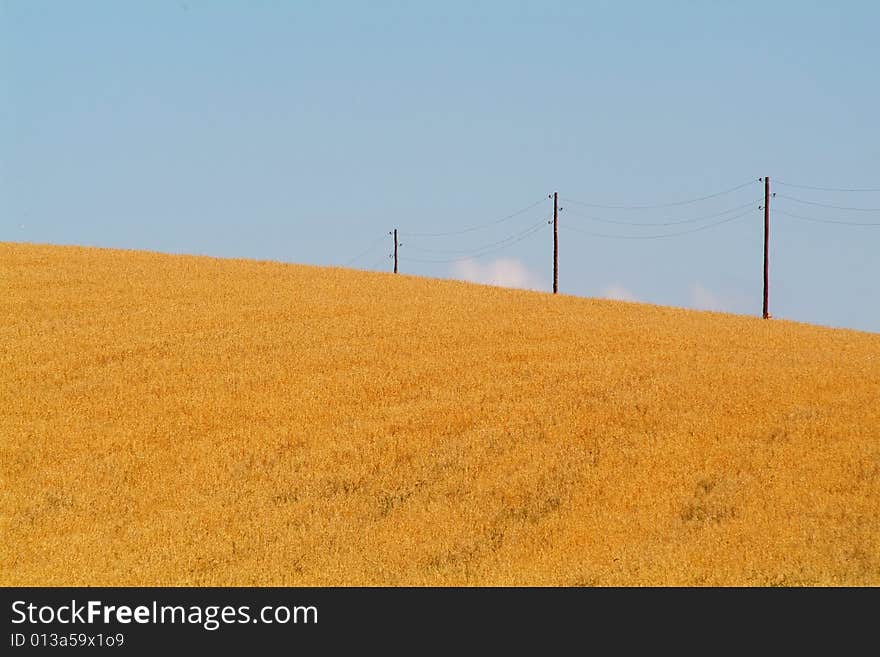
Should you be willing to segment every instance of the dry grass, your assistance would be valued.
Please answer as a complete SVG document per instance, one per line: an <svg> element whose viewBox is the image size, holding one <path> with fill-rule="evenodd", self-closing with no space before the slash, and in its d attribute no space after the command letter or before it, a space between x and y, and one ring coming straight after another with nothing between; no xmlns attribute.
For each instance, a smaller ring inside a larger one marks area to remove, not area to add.
<svg viewBox="0 0 880 657"><path fill-rule="evenodd" d="M0 248L0 579L3 585L741 584L880 584L880 335L710 313L499 289L446 281L260 262L4 243Z"/></svg>

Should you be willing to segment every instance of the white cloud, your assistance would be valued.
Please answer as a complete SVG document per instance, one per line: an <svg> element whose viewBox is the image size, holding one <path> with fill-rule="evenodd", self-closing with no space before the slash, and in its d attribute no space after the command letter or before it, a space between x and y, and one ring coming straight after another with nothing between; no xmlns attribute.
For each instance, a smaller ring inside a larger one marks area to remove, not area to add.
<svg viewBox="0 0 880 657"><path fill-rule="evenodd" d="M696 308L702 310L719 311L724 312L729 310L728 304L723 301L715 294L698 283L694 283L690 289L690 294L691 304Z"/></svg>
<svg viewBox="0 0 880 657"><path fill-rule="evenodd" d="M603 298L621 301L626 301L633 302L638 301L637 297L629 290L618 284L613 284L606 287L601 291L601 295Z"/></svg>
<svg viewBox="0 0 880 657"><path fill-rule="evenodd" d="M462 260L455 263L452 268L452 277L466 281L503 287L527 289L540 289L544 287L539 277L528 269L520 260L507 258L499 259L483 264L471 259Z"/></svg>

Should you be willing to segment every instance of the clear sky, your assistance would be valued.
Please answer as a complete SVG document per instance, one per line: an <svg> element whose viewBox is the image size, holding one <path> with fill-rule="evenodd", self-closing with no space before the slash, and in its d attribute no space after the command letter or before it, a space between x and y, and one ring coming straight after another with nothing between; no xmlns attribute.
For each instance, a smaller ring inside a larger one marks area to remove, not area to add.
<svg viewBox="0 0 880 657"><path fill-rule="evenodd" d="M773 316L880 332L880 211L843 208L880 208L880 192L837 192L796 187L880 189L880 2L823 2L209 2L198 0L126 2L0 0L0 240L105 246L389 269L390 228L400 228L402 272L549 289L551 278L550 192L561 196L560 292L756 314L761 312L762 175L773 182L770 303ZM704 200L661 208L628 209L691 200L747 184L738 190ZM452 232L487 223L476 230L436 238L411 234ZM535 207L504 221L495 221L540 201ZM850 223L818 223L788 215Z"/></svg>

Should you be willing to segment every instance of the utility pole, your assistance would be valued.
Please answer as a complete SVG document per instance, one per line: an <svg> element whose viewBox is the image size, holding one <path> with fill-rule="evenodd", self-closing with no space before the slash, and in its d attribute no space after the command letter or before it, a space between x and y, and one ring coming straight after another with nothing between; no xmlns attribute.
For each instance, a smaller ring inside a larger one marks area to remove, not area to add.
<svg viewBox="0 0 880 657"><path fill-rule="evenodd" d="M771 316L769 310L768 300L769 290L769 239L770 217L770 180L769 176L764 176L764 239L763 262L763 318L768 320Z"/></svg>
<svg viewBox="0 0 880 657"><path fill-rule="evenodd" d="M554 206L553 219L553 238L554 242L553 263L553 292L554 294L558 293L558 192L554 192L553 197Z"/></svg>
<svg viewBox="0 0 880 657"><path fill-rule="evenodd" d="M397 274L398 272L398 232L397 228L394 228L393 233L393 239L394 243L393 248L394 273Z"/></svg>

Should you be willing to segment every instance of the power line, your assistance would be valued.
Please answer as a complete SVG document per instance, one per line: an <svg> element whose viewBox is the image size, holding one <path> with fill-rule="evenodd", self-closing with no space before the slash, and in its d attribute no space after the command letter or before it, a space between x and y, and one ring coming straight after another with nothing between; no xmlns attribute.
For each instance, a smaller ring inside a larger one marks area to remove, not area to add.
<svg viewBox="0 0 880 657"><path fill-rule="evenodd" d="M459 230L435 233L419 233L405 232L401 231L401 236L414 237L441 237L464 234L494 225L502 223L518 216L546 201L546 197L539 200L517 211L498 219L470 226Z"/></svg>
<svg viewBox="0 0 880 657"><path fill-rule="evenodd" d="M817 223L846 225L857 226L880 226L880 222L856 222L840 220L836 220L808 217L788 212L781 210L775 209L774 212L796 219Z"/></svg>
<svg viewBox="0 0 880 657"><path fill-rule="evenodd" d="M672 233L652 235L613 235L593 232L584 230L574 226L564 225L561 227L566 230L571 230L595 237L615 239L661 239L693 233L719 226L743 217L753 212L753 209L724 219L723 220L688 230Z"/></svg>
<svg viewBox="0 0 880 657"><path fill-rule="evenodd" d="M474 258L478 258L501 251L532 236L546 228L548 224L543 220L538 224L533 226L526 232L519 235L508 238L509 242L498 247L486 250L482 252L476 252L469 255L448 259L431 259L413 258L405 257L400 259L406 261L424 263L451 263Z"/></svg>
<svg viewBox="0 0 880 657"><path fill-rule="evenodd" d="M796 188L818 191L850 193L875 193L880 192L880 188L846 188L824 187L812 186L796 184L784 182L778 180L774 180L775 184Z"/></svg>
<svg viewBox="0 0 880 657"><path fill-rule="evenodd" d="M780 198L784 198L798 203L820 207L845 211L851 211L874 212L880 211L880 208L867 208L859 207L839 206L817 202L797 198L781 194L776 194Z"/></svg>
<svg viewBox="0 0 880 657"><path fill-rule="evenodd" d="M633 222L621 220L604 218L583 214L567 208L566 212L590 220L605 223L618 225L641 226L649 227L656 226L667 226L678 225L697 222L722 216L735 212L754 205L761 201L760 198L751 202L720 212L709 215L687 219L674 221L656 222Z"/></svg>
<svg viewBox="0 0 880 657"><path fill-rule="evenodd" d="M604 205L586 202L570 198L563 198L562 200L589 207L604 209L623 209L628 210L655 209L685 205L714 198L735 192L748 186L754 184L755 180L751 180L732 188L708 195L680 201L649 205Z"/></svg>
<svg viewBox="0 0 880 657"><path fill-rule="evenodd" d="M755 209L764 209L763 317L769 319L768 304L768 258L770 201L774 197L806 205L843 211L880 212L880 208L841 206L770 192L770 176L756 179L764 184L764 203L759 199L724 210L685 219L662 217L657 221L630 221L619 218L586 214L570 208L567 213L590 221L632 228L673 227L710 221L682 230L649 234L611 234L586 230L577 225L563 225L562 229L601 239L634 240L648 240L667 239L691 234L721 226L754 214ZM553 292L557 291L558 242L557 231L558 204L559 196L555 193L549 196L554 199L553 214L549 221L542 219L501 239L466 249L439 249L410 245L406 248L429 254L462 254L455 257L398 257L398 233L415 238L431 238L461 235L500 224L525 214L545 201L543 198L501 218L450 231L431 233L405 233L394 229L394 255L384 256L370 267L374 269L389 257L394 257L394 273L398 272L398 260L406 262L445 264L480 258L508 249L548 228L548 223L553 224ZM563 200L573 204L592 208L622 210L644 210L680 207L734 193L755 183L750 181L725 190L689 199L652 205L601 205L569 198ZM773 208L778 214L798 220L824 224L873 227L880 226L880 221L861 222L801 215ZM880 189L817 187L799 185L776 181L779 185L826 192L880 192ZM366 249L346 262L346 267L372 252L387 236L383 235L370 244ZM714 206L740 201L745 195L741 193L738 197L716 202ZM677 209L663 213L652 213L640 216L647 218L661 214L678 214ZM620 228L621 232L638 233L643 231ZM758 244L747 235L741 235L749 238L751 244ZM534 221L535 215L523 219Z"/></svg>
<svg viewBox="0 0 880 657"><path fill-rule="evenodd" d="M405 260L416 262L437 263L450 263L473 258L477 258L504 250L544 229L546 225L544 219L538 224L533 226L524 233L512 236L505 241L505 243L494 248L476 252L456 258L445 259L402 258Z"/></svg>
<svg viewBox="0 0 880 657"><path fill-rule="evenodd" d="M386 254L381 258L371 265L368 269L375 269L381 264L386 262L391 258L391 254Z"/></svg>
<svg viewBox="0 0 880 657"><path fill-rule="evenodd" d="M346 262L343 266L347 267L355 262L372 251L382 241L386 239L386 235L383 235L377 239L366 249Z"/></svg>
<svg viewBox="0 0 880 657"><path fill-rule="evenodd" d="M545 223L548 218L542 218L539 222L531 225L524 230L500 240L477 247L466 249L428 249L408 244L408 248L427 253L443 254L444 253L452 254L459 253L467 253L478 252L488 248L494 247L518 236L526 233L537 226Z"/></svg>

